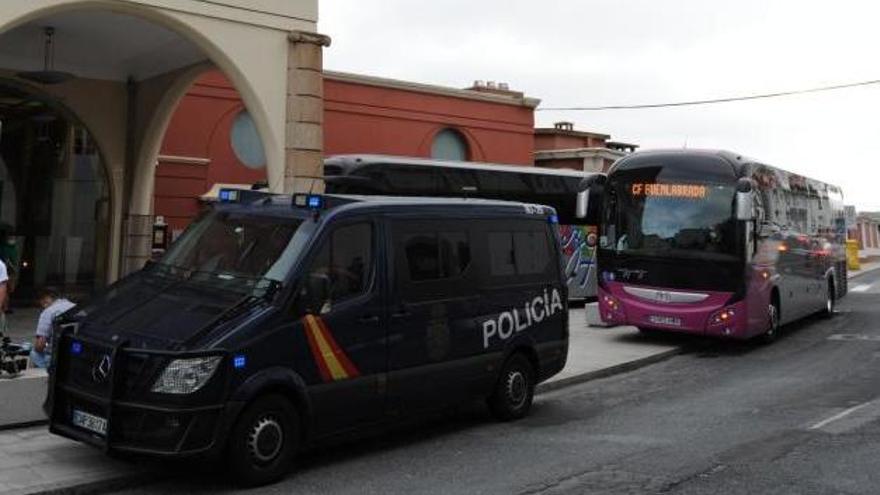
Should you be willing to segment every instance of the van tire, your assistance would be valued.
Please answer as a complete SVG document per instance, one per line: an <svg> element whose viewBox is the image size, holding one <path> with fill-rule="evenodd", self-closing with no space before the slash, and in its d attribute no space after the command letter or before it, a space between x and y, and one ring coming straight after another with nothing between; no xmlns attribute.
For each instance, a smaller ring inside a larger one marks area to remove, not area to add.
<svg viewBox="0 0 880 495"><path fill-rule="evenodd" d="M227 468L235 483L245 487L255 487L265 485L279 480L290 471L298 446L300 437L299 416L293 405L285 398L279 395L266 395L258 398L244 409L232 429L227 446L226 459Z"/></svg>
<svg viewBox="0 0 880 495"><path fill-rule="evenodd" d="M499 421L511 421L523 418L529 413L533 401L535 386L535 370L529 359L521 353L516 353L508 359L503 367L494 391L487 401L490 411Z"/></svg>

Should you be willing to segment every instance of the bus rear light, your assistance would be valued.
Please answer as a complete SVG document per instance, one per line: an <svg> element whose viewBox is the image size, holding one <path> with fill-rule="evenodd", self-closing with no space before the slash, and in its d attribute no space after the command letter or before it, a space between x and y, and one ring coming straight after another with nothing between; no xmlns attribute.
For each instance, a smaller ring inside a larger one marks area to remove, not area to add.
<svg viewBox="0 0 880 495"><path fill-rule="evenodd" d="M733 308L726 308L713 314L710 318L710 324L715 325L726 324L730 324L734 319L736 312Z"/></svg>

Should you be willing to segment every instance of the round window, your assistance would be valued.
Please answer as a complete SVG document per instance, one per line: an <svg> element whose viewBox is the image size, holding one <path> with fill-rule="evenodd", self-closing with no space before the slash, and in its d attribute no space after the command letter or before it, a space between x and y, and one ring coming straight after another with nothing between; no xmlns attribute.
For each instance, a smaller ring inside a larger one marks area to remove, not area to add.
<svg viewBox="0 0 880 495"><path fill-rule="evenodd" d="M236 156L239 161L249 168L256 169L264 168L266 164L266 160L264 148L254 121L248 111L242 110L234 119L230 135L231 145Z"/></svg>
<svg viewBox="0 0 880 495"><path fill-rule="evenodd" d="M431 157L437 159L459 161L464 161L468 160L468 146L466 140L458 131L451 129L444 129L435 136L432 146Z"/></svg>

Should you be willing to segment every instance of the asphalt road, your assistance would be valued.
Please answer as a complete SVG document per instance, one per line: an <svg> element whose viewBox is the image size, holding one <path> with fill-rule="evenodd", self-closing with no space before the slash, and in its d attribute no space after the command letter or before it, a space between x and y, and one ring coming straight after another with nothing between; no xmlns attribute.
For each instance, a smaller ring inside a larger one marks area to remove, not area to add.
<svg viewBox="0 0 880 495"><path fill-rule="evenodd" d="M858 290L846 297L833 320L810 319L786 329L780 340L768 347L684 339L688 352L671 360L619 376L567 388L539 397L531 418L511 424L493 423L481 408L473 408L386 435L321 450L306 457L285 481L255 493L339 494L394 493L419 494L495 493L499 494L620 493L723 494L788 493L797 494L880 493L880 306L880 272L862 277L851 285ZM213 474L197 473L136 490L130 493L214 493L231 490Z"/></svg>

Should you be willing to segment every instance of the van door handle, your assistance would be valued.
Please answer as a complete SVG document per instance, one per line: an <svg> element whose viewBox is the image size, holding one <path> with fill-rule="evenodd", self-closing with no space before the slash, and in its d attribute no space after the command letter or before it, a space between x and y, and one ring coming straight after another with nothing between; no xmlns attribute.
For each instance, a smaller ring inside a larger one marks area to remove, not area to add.
<svg viewBox="0 0 880 495"><path fill-rule="evenodd" d="M374 315L364 315L359 318L359 322L362 324L378 324L380 320L378 316Z"/></svg>
<svg viewBox="0 0 880 495"><path fill-rule="evenodd" d="M410 316L411 316L411 312L408 311L404 309L402 309L390 315L392 319L399 319L406 318Z"/></svg>

